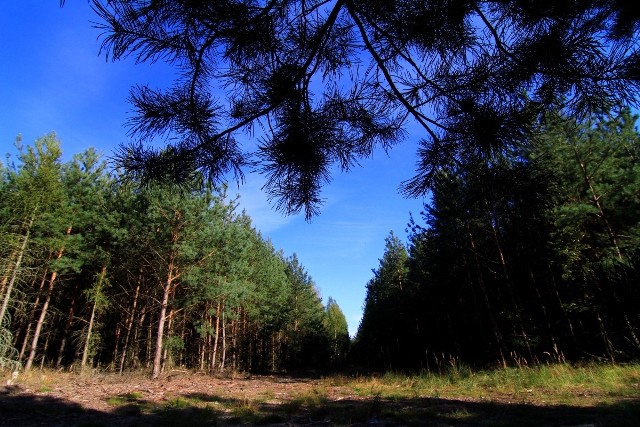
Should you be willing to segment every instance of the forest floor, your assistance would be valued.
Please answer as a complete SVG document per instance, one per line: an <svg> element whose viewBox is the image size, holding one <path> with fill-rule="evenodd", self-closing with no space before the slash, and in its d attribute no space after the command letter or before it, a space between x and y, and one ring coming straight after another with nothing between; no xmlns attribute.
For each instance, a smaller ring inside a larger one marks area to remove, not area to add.
<svg viewBox="0 0 640 427"><path fill-rule="evenodd" d="M185 426L192 427L222 425L302 426L319 425L376 426L544 426L590 427L615 426L640 426L640 365L629 367L589 368L576 373L570 368L552 369L542 375L535 372L503 371L497 374L487 373L412 377L395 375L377 377L319 376L271 376L243 375L215 376L184 371L170 371L154 381L142 374L100 374L82 375L52 371L25 373L10 381L10 373L1 373L3 382L0 388L0 426L67 426L90 427L125 426Z"/></svg>

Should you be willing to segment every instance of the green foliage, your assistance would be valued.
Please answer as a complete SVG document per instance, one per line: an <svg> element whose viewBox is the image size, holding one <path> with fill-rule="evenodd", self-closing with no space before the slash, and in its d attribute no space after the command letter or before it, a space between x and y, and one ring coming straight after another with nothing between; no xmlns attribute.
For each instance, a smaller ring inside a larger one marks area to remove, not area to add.
<svg viewBox="0 0 640 427"><path fill-rule="evenodd" d="M329 339L330 347L331 351L330 356L330 362L333 367L340 367L344 362L348 353L350 341L347 322L344 314L337 303L333 298L329 297L325 310L325 315L323 320L323 324Z"/></svg>
<svg viewBox="0 0 640 427"><path fill-rule="evenodd" d="M402 334L407 331L394 323L406 314L407 303L411 298L411 290L408 284L408 254L405 246L393 232L385 239L385 250L378 269L373 271L374 277L367 283L363 317L354 342L354 353L357 360L372 368L391 368L400 355L401 349Z"/></svg>
<svg viewBox="0 0 640 427"><path fill-rule="evenodd" d="M289 324L287 330L289 343L288 356L290 368L299 369L306 366L316 368L325 367L330 353L328 336L323 321L325 315L318 289L313 281L299 261L295 254L290 258L286 260L286 273L291 291L289 298L286 303L289 308Z"/></svg>
<svg viewBox="0 0 640 427"><path fill-rule="evenodd" d="M385 254L367 287L364 316L354 346L354 356L364 358L370 368L440 370L452 360L473 366L499 363L523 366L540 362L590 359L631 360L640 357L640 296L637 285L640 268L638 256L640 209L638 155L640 136L635 128L636 117L624 108L617 116L599 117L583 122L552 116L532 139L485 162L439 170L430 205L423 212L424 227L411 220L409 255L400 256L392 239L387 239Z"/></svg>
<svg viewBox="0 0 640 427"><path fill-rule="evenodd" d="M18 359L18 353L13 344L13 337L9 328L10 326L7 318L5 316L4 322L0 326L0 370L6 370L13 371L17 370L22 366Z"/></svg>
<svg viewBox="0 0 640 427"><path fill-rule="evenodd" d="M151 348L159 347L160 369L168 364L205 369L278 370L321 366L329 352L329 342L323 324L324 308L315 286L297 260L290 262L252 227L250 218L237 211L237 201L227 198L226 187L217 188L196 179L190 186L158 184L142 188L123 183L122 176L111 174L92 148L62 163L59 140L50 134L27 147L21 147L17 167L0 169L0 216L3 221L0 230L0 294L3 304L2 340L0 344L2 364L18 360L30 342L36 342L35 359L61 367L77 362L117 370L137 368L154 360ZM33 341L33 331L47 338ZM15 284L13 291L7 291L7 283Z"/></svg>
<svg viewBox="0 0 640 427"><path fill-rule="evenodd" d="M541 131L541 135L535 139L535 148L530 155L533 161L539 160L554 181L553 192L554 208L548 213L554 226L553 237L557 244L555 249L564 261L563 267L568 277L577 275L590 263L615 260L622 261L636 250L640 241L640 196L637 191L640 186L640 138L635 129L636 118L627 108L615 117L602 117L597 120L580 123L564 118L550 121Z"/></svg>
<svg viewBox="0 0 640 427"><path fill-rule="evenodd" d="M112 59L132 58L140 62L164 61L180 70L175 82L162 89L136 86L130 97L135 114L130 123L132 144L122 147L119 158L130 175L137 179L188 180L196 169L215 181L230 173L240 178L244 166L252 165L267 176L265 188L278 208L288 213L304 211L308 218L317 213L322 202L320 191L335 169L346 171L378 149L387 149L403 139L405 126L421 134L417 176L404 185L408 194L421 195L433 188L439 168L483 161L518 144L545 112L561 108L580 117L621 103L638 105L638 15L622 1L568 1L533 3L521 0L476 2L404 0L400 1L267 1L241 0L226 2L131 2L127 0L92 0L105 56ZM262 129L254 149L247 150L238 133ZM173 137L168 148L154 149L153 139L169 135Z"/></svg>

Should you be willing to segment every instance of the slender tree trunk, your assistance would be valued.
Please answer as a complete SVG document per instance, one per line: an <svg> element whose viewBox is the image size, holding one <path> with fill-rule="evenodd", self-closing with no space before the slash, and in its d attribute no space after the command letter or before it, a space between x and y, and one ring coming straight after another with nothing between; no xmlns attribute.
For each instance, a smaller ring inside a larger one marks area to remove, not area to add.
<svg viewBox="0 0 640 427"><path fill-rule="evenodd" d="M240 315L240 308L237 308L236 320L232 321L232 368L234 371L238 370L238 354L239 352L238 347L239 323L241 318Z"/></svg>
<svg viewBox="0 0 640 427"><path fill-rule="evenodd" d="M216 312L215 336L213 346L213 352L211 362L211 371L214 371L217 357L217 352L220 333L220 322L221 306L221 302L222 301L218 300Z"/></svg>
<svg viewBox="0 0 640 427"><path fill-rule="evenodd" d="M46 353L48 348L50 337L50 336L51 335L47 334L42 353L42 358L40 362L40 368L41 372L43 370L46 358Z"/></svg>
<svg viewBox="0 0 640 427"><path fill-rule="evenodd" d="M171 308L167 317L168 320L166 330L166 335L170 337L172 335L173 331L173 326L174 310L175 309ZM170 354L169 350L166 345L165 347L164 345L162 361L162 365L161 369L164 370L165 366L169 360Z"/></svg>
<svg viewBox="0 0 640 427"><path fill-rule="evenodd" d="M29 240L31 228L34 222L36 209L34 209L28 224L26 228L25 233L15 265L13 266L12 273L3 296L2 304L0 308L0 324L3 322L11 296L13 288L14 287L27 246Z"/></svg>
<svg viewBox="0 0 640 427"><path fill-rule="evenodd" d="M616 252L619 261L623 261L624 257L618 243L616 235L601 202L601 195L598 195L593 184L592 178L588 173L586 166L582 160L578 158L578 154L576 150L576 157L581 169L585 183L589 189L591 198L595 207L598 209L599 215L598 215L607 231L607 234L611 244ZM640 348L640 341L630 320L626 310L622 310L623 317L631 336L631 338L637 348ZM614 291L613 296L617 303L621 303Z"/></svg>
<svg viewBox="0 0 640 427"><path fill-rule="evenodd" d="M533 361L534 357L528 336L522 322L522 314L514 293L511 279L508 270L506 260L502 246L500 237L496 226L497 220L489 206L488 202L485 198L484 202L487 214L487 220L490 226L492 232L492 236L498 253L498 257L505 281L513 309L518 313L518 326L520 330L520 333L526 345L529 356L529 360Z"/></svg>
<svg viewBox="0 0 640 427"><path fill-rule="evenodd" d="M153 362L152 377L154 379L158 378L162 369L163 341L168 306L171 293L174 287L174 282L178 279L177 268L177 251L175 247L179 240L179 225L181 222L181 213L175 210L174 217L177 225L173 227L171 234L171 241L172 247L167 266L167 277L163 289L163 295L160 310Z"/></svg>
<svg viewBox="0 0 640 427"><path fill-rule="evenodd" d="M146 339L147 346L145 360L145 364L146 368L153 368L154 354L155 344L154 337L154 333L158 334L157 333L157 327L151 324L152 319L150 317L149 322L150 322L147 328L147 341Z"/></svg>
<svg viewBox="0 0 640 427"><path fill-rule="evenodd" d="M125 360L129 345L129 341L133 327L139 295L140 289L140 283L137 283L133 301L132 306L131 312L127 320L126 329L126 333L124 342L120 359L119 369L119 373L122 374L123 372Z"/></svg>
<svg viewBox="0 0 640 427"><path fill-rule="evenodd" d="M49 273L48 268L45 268L37 293L36 299L32 306L32 308L27 321L27 328L24 336L23 341L19 355L19 360L22 360L31 336L31 330L36 314L41 296L46 283L47 283L47 278Z"/></svg>
<svg viewBox="0 0 640 427"><path fill-rule="evenodd" d="M45 299L39 316L31 343L30 348L29 355L26 363L24 368L25 372L30 370L34 360L40 335L47 313L53 292L54 284L57 277L57 272L53 271L49 280L49 285Z"/></svg>
<svg viewBox="0 0 640 427"><path fill-rule="evenodd" d="M141 310L141 312L135 328L132 343L133 341L133 348L132 367L134 370L138 368L142 364L140 360L140 347L139 343L140 335L144 333L144 322L147 315L147 306L145 305ZM151 342L150 326L149 329L149 336L146 342L149 343ZM147 344L146 349L151 345ZM149 354L146 355L148 358ZM146 351L149 353L149 350Z"/></svg>
<svg viewBox="0 0 640 427"><path fill-rule="evenodd" d="M14 338L14 345L17 349L18 342L22 340L24 344L25 336L28 336L30 332L30 325L34 317L35 307L31 305L30 309L25 309L26 313L22 313L15 310L12 319L11 329L16 332ZM29 284L26 288L30 290L36 289L35 283L39 281L39 276L36 271L32 276L31 282ZM42 290L42 288L38 288L36 295L38 295ZM18 360L20 360L22 356L18 356ZM29 332L25 332L27 329Z"/></svg>
<svg viewBox="0 0 640 427"><path fill-rule="evenodd" d="M180 338L182 343L186 343L188 331L187 333L187 315L186 310L182 318L180 333ZM184 344L179 354L178 365L182 367L186 365L186 358L188 357L187 348Z"/></svg>
<svg viewBox="0 0 640 427"><path fill-rule="evenodd" d="M502 335L497 324L486 288L482 274L480 261L479 261L474 238L467 224L469 241L474 257L478 283L482 292L488 312L490 320L492 324L495 339L498 346L499 356L504 367L508 366L507 365Z"/></svg>
<svg viewBox="0 0 640 427"><path fill-rule="evenodd" d="M530 264L528 268L529 275L531 282L536 294L545 322L545 324L549 333L553 349L556 356L560 356L558 344L555 337L555 333L550 320L546 305L543 299L536 279Z"/></svg>
<svg viewBox="0 0 640 427"><path fill-rule="evenodd" d="M58 368L61 366L63 359L64 355L64 351L66 347L67 339L70 330L73 323L75 310L76 298L76 290L75 288L73 294L70 306L62 335L55 366Z"/></svg>
<svg viewBox="0 0 640 427"><path fill-rule="evenodd" d="M120 349L120 345L122 332L122 324L118 323L115 330L114 337L114 346L113 353L111 358L111 362L109 364L109 372L115 372L116 362L119 358L118 357Z"/></svg>
<svg viewBox="0 0 640 427"><path fill-rule="evenodd" d="M271 337L271 371L274 372L276 371L275 365L276 361L275 349L276 345L276 334L272 332Z"/></svg>
<svg viewBox="0 0 640 427"><path fill-rule="evenodd" d="M583 161L579 158L579 154L574 147L574 152L582 173L582 177L586 185L589 189L590 195L594 205L598 209L599 215L598 215L606 229L608 237L617 254L618 260L623 261L623 256L618 244L617 239L607 215L601 202L601 196L598 195L593 185L592 177L589 174Z"/></svg>
<svg viewBox="0 0 640 427"><path fill-rule="evenodd" d="M95 292L93 304L84 345L83 349L83 353L81 361L81 370L84 371L87 362L90 349L90 344L94 323L95 317L99 302L99 295L106 273L106 265L103 265L101 270Z"/></svg>
<svg viewBox="0 0 640 427"><path fill-rule="evenodd" d="M5 288L10 278L13 274L15 267L14 259L16 259L21 251L15 248L6 260L6 264L3 267L3 273L2 280L0 280L0 296L5 296Z"/></svg>
<svg viewBox="0 0 640 427"><path fill-rule="evenodd" d="M200 336L199 355L199 369L204 372L206 363L206 356L208 353L209 346L210 346L212 322L212 315L210 315L210 305L208 302L205 304L205 308L204 312L207 313L206 318L206 328L204 336Z"/></svg>
<svg viewBox="0 0 640 427"><path fill-rule="evenodd" d="M53 292L55 281L57 277L57 271L53 271L49 280L49 285L43 306L36 327L31 345L30 352L24 370L29 371L30 370L34 360L38 342L44 321L45 320ZM58 260L62 257L64 250L64 246L58 252L56 259ZM66 231L67 237L71 232L72 228L70 225Z"/></svg>
<svg viewBox="0 0 640 427"><path fill-rule="evenodd" d="M566 322L567 327L573 344L576 345L576 338L573 323L566 310L555 279L554 272L548 264L548 272L551 283L553 289L553 293L556 298L557 303L560 310Z"/></svg>
<svg viewBox="0 0 640 427"><path fill-rule="evenodd" d="M603 320L597 307L595 307L595 312L598 322L601 334L605 348L611 362L611 363L615 363L615 351L612 343L610 339L605 325Z"/></svg>
<svg viewBox="0 0 640 427"><path fill-rule="evenodd" d="M225 311L223 308L222 315L222 354L220 368L220 372L224 371L225 368L226 356L227 349L226 330Z"/></svg>
<svg viewBox="0 0 640 427"><path fill-rule="evenodd" d="M19 354L18 359L18 360L22 360L30 337L31 335L32 322L30 320L27 326ZM34 310L35 312L35 307Z"/></svg>
<svg viewBox="0 0 640 427"><path fill-rule="evenodd" d="M171 273L169 273L169 277L163 288L163 296L160 309L158 325L156 337L155 350L153 362L152 378L154 379L158 378L161 372L162 360L163 340L166 317L167 310L172 284Z"/></svg>

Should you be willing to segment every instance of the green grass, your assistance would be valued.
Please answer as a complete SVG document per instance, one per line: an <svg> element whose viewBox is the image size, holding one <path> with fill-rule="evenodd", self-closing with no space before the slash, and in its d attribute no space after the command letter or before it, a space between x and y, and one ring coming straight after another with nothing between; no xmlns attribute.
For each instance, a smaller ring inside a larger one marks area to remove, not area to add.
<svg viewBox="0 0 640 427"><path fill-rule="evenodd" d="M469 398L483 400L513 396L513 400L534 403L543 399L546 403L565 404L575 404L577 399L590 398L592 402L608 402L617 398L640 398L640 365L595 365L573 366L566 364L556 364L527 367L474 371L467 369L458 369L438 374L426 372L420 375L410 376L389 373L379 377L364 377L352 380L349 385L360 396L380 395L384 399L394 400L424 397L431 398Z"/></svg>
<svg viewBox="0 0 640 427"><path fill-rule="evenodd" d="M106 401L108 405L116 407L119 406L126 405L134 403L138 403L138 402L142 397L142 393L138 392L130 392L123 394L109 397Z"/></svg>
<svg viewBox="0 0 640 427"><path fill-rule="evenodd" d="M45 385L41 385L38 390L38 392L43 393L48 393L53 391L53 389L51 386Z"/></svg>

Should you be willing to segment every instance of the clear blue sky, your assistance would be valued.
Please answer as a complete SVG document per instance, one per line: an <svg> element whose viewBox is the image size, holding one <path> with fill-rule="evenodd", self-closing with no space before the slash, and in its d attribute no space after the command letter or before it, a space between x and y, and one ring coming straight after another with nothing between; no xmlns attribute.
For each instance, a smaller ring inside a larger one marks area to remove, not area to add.
<svg viewBox="0 0 640 427"><path fill-rule="evenodd" d="M108 62L99 53L99 33L89 22L95 19L86 0L67 0L64 8L59 8L59 0L21 0L5 2L0 17L0 153L14 152L13 143L17 135L21 134L25 145L54 130L58 134L66 158L89 147L96 147L107 159L118 144L127 141L125 124L131 108L126 101L131 85L143 83L159 88L171 84L172 70L164 65L136 64L132 61ZM325 303L329 295L336 300L345 314L352 336L357 329L362 312L366 284L383 253L385 239L392 230L401 238L406 238L405 228L411 211L417 218L424 200L405 199L397 193L400 182L411 177L415 168L416 139L410 138L387 154L381 151L348 174L337 174L321 195L326 201L319 216L307 223L302 216L283 216L270 207L261 189L263 178L256 174L246 174L246 184L238 187L233 183L229 190L241 194L241 206L245 208L264 237L271 239L275 247L290 255L295 252L318 287Z"/></svg>

